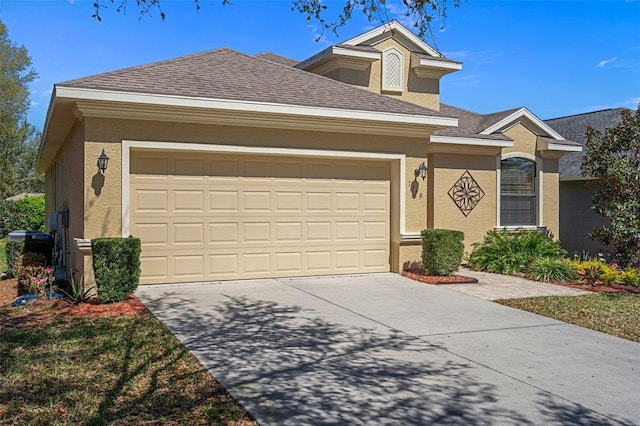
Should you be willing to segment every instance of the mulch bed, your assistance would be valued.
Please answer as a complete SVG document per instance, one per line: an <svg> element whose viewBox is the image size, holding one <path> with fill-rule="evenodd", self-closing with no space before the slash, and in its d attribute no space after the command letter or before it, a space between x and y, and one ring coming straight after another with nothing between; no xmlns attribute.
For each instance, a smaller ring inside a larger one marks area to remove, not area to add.
<svg viewBox="0 0 640 426"><path fill-rule="evenodd" d="M17 279L0 280L0 326L7 327L31 327L48 321L55 316L64 317L79 317L94 318L108 316L133 317L139 315L151 315L138 298L132 295L126 301L99 305L95 299L76 305L65 299L55 299L49 300L44 297L30 302L20 308L13 308L9 305L16 297Z"/></svg>
<svg viewBox="0 0 640 426"><path fill-rule="evenodd" d="M451 284L461 284L478 283L477 279L455 274L450 275L452 276L434 276L423 270L411 269L413 270L406 270L401 273L402 276L421 282L434 285Z"/></svg>
<svg viewBox="0 0 640 426"><path fill-rule="evenodd" d="M406 270L401 273L402 276L424 283L436 285L449 284L459 284L478 283L477 279L471 278L456 274L449 276L435 276L429 275L425 270L410 269L412 270ZM609 285L598 283L594 286L582 282L562 281L555 281L550 283L552 284L579 289L594 292L621 292L635 294L640 294L640 288L631 286L619 285L615 284ZM527 278L524 275L522 277Z"/></svg>
<svg viewBox="0 0 640 426"><path fill-rule="evenodd" d="M636 294L640 294L640 288L631 286L619 285L615 284L607 285L600 283L596 283L596 285L592 286L588 284L580 282L564 281L553 281L552 284L584 290L588 291L597 292L622 292Z"/></svg>

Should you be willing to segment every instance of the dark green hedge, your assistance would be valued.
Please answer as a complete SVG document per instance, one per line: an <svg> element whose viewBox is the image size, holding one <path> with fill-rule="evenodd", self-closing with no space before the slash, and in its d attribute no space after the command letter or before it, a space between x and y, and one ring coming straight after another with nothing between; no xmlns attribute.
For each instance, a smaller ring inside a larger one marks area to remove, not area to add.
<svg viewBox="0 0 640 426"><path fill-rule="evenodd" d="M17 241L7 241L5 249L7 266L7 273L11 276L17 276L17 265L16 263L19 256L27 252L42 253L46 259L47 265L52 265L53 240L37 240L27 239L29 240Z"/></svg>
<svg viewBox="0 0 640 426"><path fill-rule="evenodd" d="M131 237L127 238L101 238L92 240L93 264L99 302L104 303L115 302L124 300L135 291L139 284L141 243L139 238Z"/></svg>
<svg viewBox="0 0 640 426"><path fill-rule="evenodd" d="M441 276L447 276L458 270L461 264L464 252L464 235L461 231L438 229L427 229L422 231L422 260L423 268L431 274Z"/></svg>

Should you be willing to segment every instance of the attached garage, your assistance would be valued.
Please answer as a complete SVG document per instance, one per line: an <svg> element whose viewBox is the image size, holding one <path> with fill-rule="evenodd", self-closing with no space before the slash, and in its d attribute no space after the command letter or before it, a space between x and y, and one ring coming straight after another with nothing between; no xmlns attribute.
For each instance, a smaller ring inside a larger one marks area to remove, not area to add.
<svg viewBox="0 0 640 426"><path fill-rule="evenodd" d="M129 196L130 233L142 238L142 284L233 279L373 272L390 271L390 162L386 160L366 160L331 158L308 158L292 156L138 150L132 150L130 159Z"/></svg>

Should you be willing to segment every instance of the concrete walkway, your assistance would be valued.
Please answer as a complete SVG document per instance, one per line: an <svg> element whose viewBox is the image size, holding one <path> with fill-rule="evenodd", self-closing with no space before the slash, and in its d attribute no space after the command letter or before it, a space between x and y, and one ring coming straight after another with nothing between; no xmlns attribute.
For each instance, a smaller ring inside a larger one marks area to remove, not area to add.
<svg viewBox="0 0 640 426"><path fill-rule="evenodd" d="M536 297L543 296L570 296L586 294L590 294L592 292L577 289L510 276L474 271L463 267L458 273L461 275L477 279L479 283L473 284L462 284L440 285L441 286L463 293L489 300Z"/></svg>
<svg viewBox="0 0 640 426"><path fill-rule="evenodd" d="M281 279L139 287L137 294L145 304L262 425L343 425L347 424L454 425L494 425L498 424L537 425L600 425L639 424L640 420L640 344L493 303L439 286L426 285L389 273L351 276Z"/></svg>

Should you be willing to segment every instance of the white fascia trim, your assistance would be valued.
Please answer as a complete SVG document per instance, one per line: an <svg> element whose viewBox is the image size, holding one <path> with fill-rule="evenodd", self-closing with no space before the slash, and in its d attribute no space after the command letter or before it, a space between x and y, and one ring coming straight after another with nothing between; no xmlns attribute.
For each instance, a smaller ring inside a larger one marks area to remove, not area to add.
<svg viewBox="0 0 640 426"><path fill-rule="evenodd" d="M296 105L260 102L205 98L170 95L153 94L94 89L59 87L57 97L84 100L146 104L166 106L215 109L248 112L281 114L336 119L347 119L382 122L436 126L457 126L457 119L442 117L358 110L353 110Z"/></svg>
<svg viewBox="0 0 640 426"><path fill-rule="evenodd" d="M489 127L481 132L479 133L487 135L499 130L516 120L522 117L525 117L531 121L541 129L552 137L557 140L566 140L561 135L556 132L526 108L523 107L502 120Z"/></svg>
<svg viewBox="0 0 640 426"><path fill-rule="evenodd" d="M449 136L433 135L433 133L430 137L430 142L435 143L453 144L462 145L469 145L491 147L497 147L504 148L513 147L513 141L509 141L491 140L479 138L457 137Z"/></svg>
<svg viewBox="0 0 640 426"><path fill-rule="evenodd" d="M568 145L560 144L548 143L547 145L547 149L550 150L558 151L571 152L582 152L582 147L580 146Z"/></svg>
<svg viewBox="0 0 640 426"><path fill-rule="evenodd" d="M345 56L349 57L367 59L373 61L378 60L382 57L379 52L371 52L354 50L336 46L332 46L300 63L295 65L295 68L301 69L303 70L334 55Z"/></svg>
<svg viewBox="0 0 640 426"><path fill-rule="evenodd" d="M419 66L425 66L444 69L455 70L462 70L462 64L453 62L445 62L436 60L432 60L425 58L419 58Z"/></svg>
<svg viewBox="0 0 640 426"><path fill-rule="evenodd" d="M400 234L405 236L406 172L406 155L402 154L325 150L299 149L221 145L216 145L192 143L123 140L121 144L122 178L121 203L122 237L128 237L130 233L129 211L130 189L130 157L132 148L153 150L194 151L210 153L226 153L272 155L280 155L325 158L331 158L392 160L399 161L400 171L399 175L400 179L399 185L400 191Z"/></svg>
<svg viewBox="0 0 640 426"><path fill-rule="evenodd" d="M358 58L369 59L373 61L381 59L381 52L370 52L359 50L355 50L343 48L344 47L335 46L331 49L333 54L338 55Z"/></svg>
<svg viewBox="0 0 640 426"><path fill-rule="evenodd" d="M356 46L366 42L373 38L392 30L396 31L429 54L438 57L443 57L440 53L427 44L412 32L395 20L391 21L365 33L348 40L341 44Z"/></svg>

